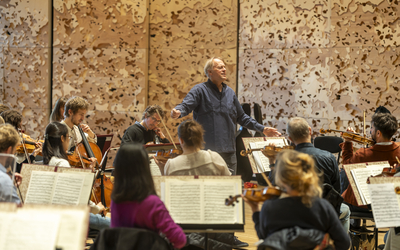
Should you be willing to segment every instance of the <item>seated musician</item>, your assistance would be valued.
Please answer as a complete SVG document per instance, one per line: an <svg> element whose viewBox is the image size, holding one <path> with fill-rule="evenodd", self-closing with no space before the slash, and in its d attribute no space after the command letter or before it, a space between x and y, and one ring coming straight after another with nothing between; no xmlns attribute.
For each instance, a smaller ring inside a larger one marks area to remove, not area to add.
<svg viewBox="0 0 400 250"><path fill-rule="evenodd" d="M222 157L216 152L209 150L201 150L204 146L204 141L203 139L204 131L201 125L197 122L193 120L185 120L178 126L178 136L180 144L182 148L183 154L167 161L166 164L165 163L155 160L160 169L162 175L231 175L226 163ZM222 233L217 234L209 234L211 246L215 249L221 248L240 247L247 247L249 243L242 242L232 234ZM190 234L188 238L198 238L199 236L195 234Z"/></svg>
<svg viewBox="0 0 400 250"><path fill-rule="evenodd" d="M392 136L396 133L398 126L397 119L389 113L375 113L372 118L370 131L371 139L375 141L374 145L367 148L361 148L355 152L353 150L353 143L349 140L345 138L345 142L341 143L343 164L350 164L367 162L386 161L392 166L397 163L396 156L400 156L400 144L395 142L391 141ZM352 211L357 211L364 212L370 210L365 206L358 206L354 193L350 184L342 195L345 201L349 206ZM349 127L346 131L354 132L353 128Z"/></svg>
<svg viewBox="0 0 400 250"><path fill-rule="evenodd" d="M63 123L59 122L52 122L47 125L45 132L45 140L43 146L43 163L47 165L53 166L64 167L70 167L70 166L66 152L69 145L70 139L67 126ZM100 230L104 228L108 228L110 225L110 218L102 217L102 213L106 210L100 201L97 205L91 201L89 201L90 211L91 213L89 219L89 227L92 229ZM93 169L96 164L96 158L90 158L91 162L92 162L90 167Z"/></svg>
<svg viewBox="0 0 400 250"><path fill-rule="evenodd" d="M14 110L7 110L3 112L2 111L1 115L3 118L5 123L11 124L17 131L17 132L21 130L22 128L22 116L18 111ZM16 151L17 163L17 172L19 173L21 169L22 164L24 163L28 163L25 152L20 153ZM41 152L42 146L41 142L36 142L35 146L35 150L29 155L29 158L30 162L34 162L35 159L37 155ZM19 139L20 143L21 139Z"/></svg>
<svg viewBox="0 0 400 250"><path fill-rule="evenodd" d="M56 102L54 107L50 115L50 122L56 121L60 122L65 119L64 118L65 105L68 100L68 98L64 97L60 97Z"/></svg>
<svg viewBox="0 0 400 250"><path fill-rule="evenodd" d="M111 207L111 227L122 227L141 228L153 231L157 233L163 233L174 246L176 248L182 248L186 243L186 237L180 226L174 222L164 204L156 194L153 180L150 171L148 155L141 144L134 143L128 143L121 146L116 156L114 163L115 170L114 173L115 178L114 186L111 197L112 198Z"/></svg>
<svg viewBox="0 0 400 250"><path fill-rule="evenodd" d="M145 110L143 114L142 119L140 122L137 121L126 130L122 138L121 145L128 143L134 142L142 144L147 144L148 142L161 143L168 143L169 141L162 132L158 126L161 122L164 117L164 113L162 109L159 105L149 105ZM160 113L161 117L158 115Z"/></svg>
<svg viewBox="0 0 400 250"><path fill-rule="evenodd" d="M290 228L297 226L303 229L317 229L324 233L328 233L333 240L336 249L348 249L350 245L350 238L344 230L338 218L337 214L329 202L321 198L322 192L320 185L320 178L316 172L315 164L313 159L310 155L292 150L285 150L278 154L275 172L275 177L276 183L282 190L286 190L286 194L277 199L271 199L264 202L260 212L258 203L244 199L251 207L253 214L253 220L255 224L255 228L260 239L265 239L273 233L277 232L283 229Z"/></svg>
<svg viewBox="0 0 400 250"><path fill-rule="evenodd" d="M81 124L83 121L88 110L89 104L86 100L80 97L74 97L70 98L65 105L64 115L65 119L61 122L67 125L68 130L68 134L71 138L68 148L68 151L82 141L82 138L78 128L79 125L82 130L86 135L89 142L96 143L97 141L97 136L90 128L87 124Z"/></svg>
<svg viewBox="0 0 400 250"><path fill-rule="evenodd" d="M178 126L178 135L183 154L167 161L165 165L159 161L156 161L160 168L162 175L231 175L231 174L223 158L217 153L210 150L202 150L204 143L203 137L204 131L201 125L197 122L193 120L185 120Z"/></svg>
<svg viewBox="0 0 400 250"><path fill-rule="evenodd" d="M16 189L9 174L11 170L7 169L4 162L0 162L0 202L10 201L10 196L12 202L20 203L21 202ZM14 155L16 151L16 148L19 143L19 137L17 132L13 126L9 124L0 124L0 153L5 154L9 154ZM15 179L18 185L20 185L22 178L21 174L15 173Z"/></svg>

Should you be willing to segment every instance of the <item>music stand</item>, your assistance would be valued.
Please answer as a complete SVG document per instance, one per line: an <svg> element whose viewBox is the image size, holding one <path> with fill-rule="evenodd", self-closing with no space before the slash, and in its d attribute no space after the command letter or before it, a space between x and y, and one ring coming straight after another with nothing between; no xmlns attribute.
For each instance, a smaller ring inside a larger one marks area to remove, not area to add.
<svg viewBox="0 0 400 250"><path fill-rule="evenodd" d="M105 152L110 148L112 140L114 135L112 134L109 134L105 135L96 135L97 137L97 144L102 151L102 155L104 156Z"/></svg>

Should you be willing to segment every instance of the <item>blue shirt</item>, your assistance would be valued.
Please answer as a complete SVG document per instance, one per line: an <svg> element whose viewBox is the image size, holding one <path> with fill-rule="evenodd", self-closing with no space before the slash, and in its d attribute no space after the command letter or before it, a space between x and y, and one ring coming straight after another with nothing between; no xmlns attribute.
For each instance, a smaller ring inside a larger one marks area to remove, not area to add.
<svg viewBox="0 0 400 250"><path fill-rule="evenodd" d="M202 125L205 132L204 138L205 144L205 148L220 153L231 153L236 152L235 137L237 123L249 129L263 132L264 126L260 124L255 120L246 114L244 112L233 90L222 82L223 87L221 93L215 84L208 80L209 81L195 85L189 92L180 104L174 108L181 111L181 118L189 114L193 111L193 118Z"/></svg>
<svg viewBox="0 0 400 250"><path fill-rule="evenodd" d="M0 202L13 202L20 203L20 200L16 190L16 187L14 186L10 177L7 173L6 169L1 163L0 165Z"/></svg>

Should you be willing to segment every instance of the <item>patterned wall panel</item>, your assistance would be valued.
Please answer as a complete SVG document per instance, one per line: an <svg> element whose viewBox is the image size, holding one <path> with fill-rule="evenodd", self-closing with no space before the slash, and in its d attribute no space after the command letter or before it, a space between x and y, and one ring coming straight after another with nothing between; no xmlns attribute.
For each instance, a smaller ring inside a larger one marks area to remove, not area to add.
<svg viewBox="0 0 400 250"><path fill-rule="evenodd" d="M48 10L49 6L48 1L32 0L33 1L17 0L12 0L8 1L1 1L0 6L0 44L2 52L2 73L1 84L4 91L1 97L3 103L22 113L23 117L22 125L24 130L33 138L42 136L48 119L49 107L48 99L49 95L48 46L49 29Z"/></svg>
<svg viewBox="0 0 400 250"><path fill-rule="evenodd" d="M140 119L141 113L146 105L147 82L148 28L147 1L107 1L55 1L54 10L54 68L53 103L61 96L82 96L89 101L91 110L88 114L86 121L96 134L115 134L112 146L120 145L120 138L125 130L133 123L135 119Z"/></svg>
<svg viewBox="0 0 400 250"><path fill-rule="evenodd" d="M343 129L350 125L362 133L363 110L366 110L367 125L376 107L383 104L398 117L399 113L397 106L399 79L395 72L399 65L397 49L399 26L398 17L399 13L398 3L393 1L355 1L351 0L313 1L296 1L286 0L268 1L242 0L240 7L240 26L239 87L240 102L261 103L265 119L264 123L275 127L284 132L287 119L294 116L301 116L308 119L316 134L320 127Z"/></svg>
<svg viewBox="0 0 400 250"><path fill-rule="evenodd" d="M150 21L150 42L149 65L149 104L159 104L167 114L167 126L172 136L177 140L176 128L182 120L172 120L169 116L171 109L180 103L193 86L207 80L203 70L205 62L210 58L214 56L222 57L226 62L228 79L226 83L236 91L236 54L237 32L237 1L231 1L173 1L158 0L150 2L150 13L152 13Z"/></svg>

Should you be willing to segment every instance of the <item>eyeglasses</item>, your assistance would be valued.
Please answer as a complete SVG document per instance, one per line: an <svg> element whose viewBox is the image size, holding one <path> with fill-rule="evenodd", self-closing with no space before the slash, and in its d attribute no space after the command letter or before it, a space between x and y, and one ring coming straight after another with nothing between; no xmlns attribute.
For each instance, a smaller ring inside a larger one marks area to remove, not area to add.
<svg viewBox="0 0 400 250"><path fill-rule="evenodd" d="M151 116L150 119L151 117L153 121L157 124L161 123L161 120L156 119L155 117Z"/></svg>

